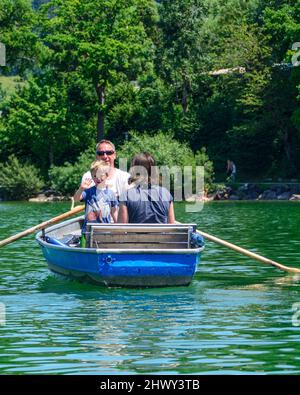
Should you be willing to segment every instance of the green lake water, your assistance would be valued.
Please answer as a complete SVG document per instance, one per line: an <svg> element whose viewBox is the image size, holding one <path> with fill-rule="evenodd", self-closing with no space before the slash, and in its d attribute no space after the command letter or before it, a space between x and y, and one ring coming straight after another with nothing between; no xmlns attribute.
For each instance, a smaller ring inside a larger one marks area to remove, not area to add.
<svg viewBox="0 0 300 395"><path fill-rule="evenodd" d="M0 374L260 374L300 374L300 293L300 276L286 274L270 266L262 264L216 244L208 242L192 284L187 287L144 289L114 289L79 283L56 276L50 272L33 235L17 241L0 249ZM175 205L177 221L198 223L200 229L284 264L300 268L300 205L296 202L213 202L205 205L200 213L186 213L184 203ZM0 240L68 210L69 204L0 203Z"/></svg>

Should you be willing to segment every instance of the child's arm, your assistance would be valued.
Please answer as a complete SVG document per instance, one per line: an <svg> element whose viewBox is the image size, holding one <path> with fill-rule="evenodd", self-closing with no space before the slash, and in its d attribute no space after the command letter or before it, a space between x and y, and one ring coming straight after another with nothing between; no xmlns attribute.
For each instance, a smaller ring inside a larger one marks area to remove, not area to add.
<svg viewBox="0 0 300 395"><path fill-rule="evenodd" d="M118 208L116 205L115 207L111 207L111 215L113 219L114 223L116 223L118 218Z"/></svg>
<svg viewBox="0 0 300 395"><path fill-rule="evenodd" d="M92 179L86 179L81 185L77 191L75 193L73 199L74 197L74 201L81 201L82 199L82 194L86 189L90 188L90 187L92 183Z"/></svg>
<svg viewBox="0 0 300 395"><path fill-rule="evenodd" d="M116 223L117 222L118 212L119 205L118 202L116 195L113 191L110 191L110 199L111 209L110 213L114 223Z"/></svg>

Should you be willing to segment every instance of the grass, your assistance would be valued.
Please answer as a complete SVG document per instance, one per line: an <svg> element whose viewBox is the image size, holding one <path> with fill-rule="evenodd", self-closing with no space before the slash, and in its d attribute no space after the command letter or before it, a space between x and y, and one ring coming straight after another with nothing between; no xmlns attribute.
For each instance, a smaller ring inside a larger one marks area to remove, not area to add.
<svg viewBox="0 0 300 395"><path fill-rule="evenodd" d="M18 85L24 85L24 83L19 76L1 76L0 74L0 85L3 90L9 95L12 95L15 91Z"/></svg>

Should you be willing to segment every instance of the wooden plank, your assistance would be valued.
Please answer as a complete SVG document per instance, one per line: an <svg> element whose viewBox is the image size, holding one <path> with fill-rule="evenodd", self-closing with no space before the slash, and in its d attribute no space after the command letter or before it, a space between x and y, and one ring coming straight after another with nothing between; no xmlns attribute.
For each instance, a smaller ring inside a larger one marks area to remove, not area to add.
<svg viewBox="0 0 300 395"><path fill-rule="evenodd" d="M124 232L131 233L164 233L162 232L169 233L183 233L187 232L193 228L191 227L174 227L170 228L166 227L153 228L147 227L126 228L122 227L117 228L92 226L87 228L88 231L92 231L95 233L107 233L105 232L114 233Z"/></svg>
<svg viewBox="0 0 300 395"><path fill-rule="evenodd" d="M183 226L159 224L150 225L116 224L95 224L93 223L88 225L87 240L90 240L89 245L93 248L120 248L124 249L135 248L143 249L152 248L158 249L173 248L188 248L189 244L190 233L193 229L193 225L188 224Z"/></svg>
<svg viewBox="0 0 300 395"><path fill-rule="evenodd" d="M111 249L141 249L146 251L148 249L186 249L188 248L186 243L163 243L159 244L155 243L154 244L150 243L145 244L141 243L139 244L133 243L121 244L123 243L113 244L103 244L98 242L94 242L92 247L90 248Z"/></svg>
<svg viewBox="0 0 300 395"><path fill-rule="evenodd" d="M145 228L149 229L152 228L152 229L165 227L168 228L176 228L189 227L193 227L197 226L197 224L191 223L177 223L173 224L165 223L153 223L155 224L147 223L140 223L142 224L134 223L136 224L130 223L125 223L127 224L119 223L103 223L87 222L87 226L90 226L98 228L107 228L111 229L116 228L122 228L126 229L133 228Z"/></svg>
<svg viewBox="0 0 300 395"><path fill-rule="evenodd" d="M103 243L148 243L153 242L151 243L172 242L183 242L188 243L188 233L173 234L163 233L158 234L144 233L131 233L105 234L93 233L93 240Z"/></svg>

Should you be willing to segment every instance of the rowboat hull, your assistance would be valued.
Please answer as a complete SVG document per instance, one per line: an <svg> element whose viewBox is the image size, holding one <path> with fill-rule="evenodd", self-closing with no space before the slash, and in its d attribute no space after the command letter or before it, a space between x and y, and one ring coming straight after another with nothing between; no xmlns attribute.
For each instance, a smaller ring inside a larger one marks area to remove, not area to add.
<svg viewBox="0 0 300 395"><path fill-rule="evenodd" d="M198 255L187 254L183 256L180 254L152 254L120 253L95 251L95 253L91 253L84 251L67 251L62 247L54 247L42 247L44 256L48 263L49 268L54 272L74 278L83 281L89 281L108 286L145 287L189 285L195 272L199 257Z"/></svg>
<svg viewBox="0 0 300 395"><path fill-rule="evenodd" d="M55 245L43 240L42 233L38 232L36 238L51 271L82 281L86 281L112 287L116 286L127 287L154 287L177 286L185 286L190 284L195 273L197 265L200 261L200 254L203 248L180 250L181 249L159 250L149 249L145 250L137 249L111 249L71 247L62 245ZM46 231L51 235L63 231L65 226L67 232L78 225L78 218L76 223L76 219L50 228Z"/></svg>

